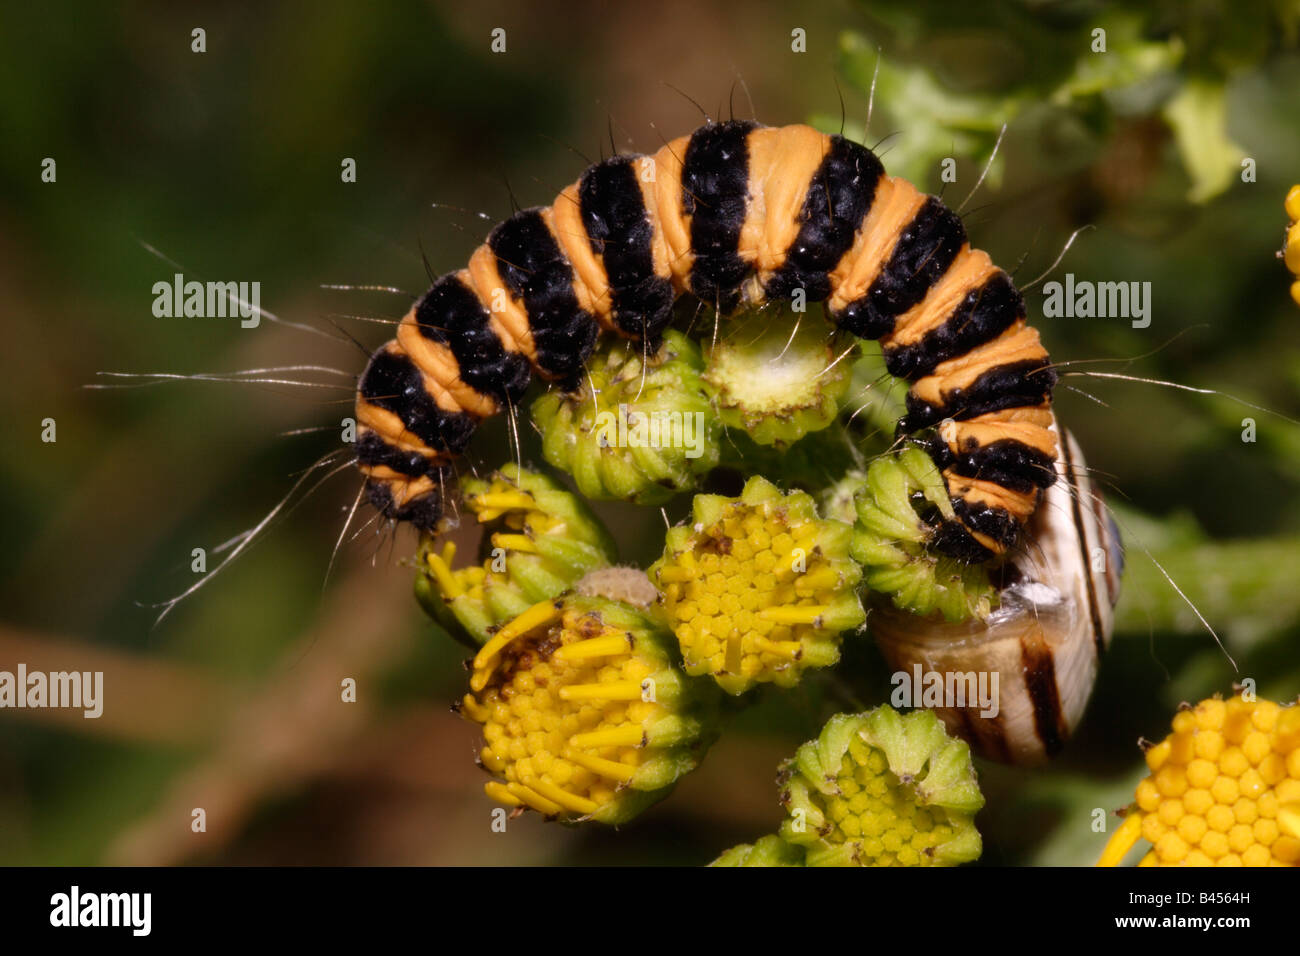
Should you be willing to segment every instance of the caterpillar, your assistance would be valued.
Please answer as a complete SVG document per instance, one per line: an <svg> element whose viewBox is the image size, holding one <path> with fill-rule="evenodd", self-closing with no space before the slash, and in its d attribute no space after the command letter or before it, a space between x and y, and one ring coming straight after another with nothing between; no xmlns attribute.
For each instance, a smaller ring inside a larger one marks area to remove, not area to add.
<svg viewBox="0 0 1300 956"><path fill-rule="evenodd" d="M384 515L434 534L443 515L443 487L480 421L518 404L534 373L561 389L574 390L602 330L657 351L677 297L690 294L724 314L797 297L820 303L838 328L881 343L887 370L910 385L899 436L928 432L923 440L947 482L956 518L935 525L934 549L972 564L1002 555L1017 542L1044 489L1056 482L1057 451L1051 403L1056 376L1013 280L984 252L970 247L961 218L940 200L887 173L876 154L861 144L802 125L767 127L746 120L707 124L648 155L620 154L591 166L548 207L527 208L496 226L463 269L439 277L401 320L395 338L375 351L357 384L357 454L367 499Z"/></svg>

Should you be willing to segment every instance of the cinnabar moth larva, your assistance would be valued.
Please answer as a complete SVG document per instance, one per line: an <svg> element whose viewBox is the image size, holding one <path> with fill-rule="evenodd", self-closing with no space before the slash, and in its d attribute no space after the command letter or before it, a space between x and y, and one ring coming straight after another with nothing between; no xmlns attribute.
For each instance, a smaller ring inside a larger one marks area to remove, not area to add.
<svg viewBox="0 0 1300 956"><path fill-rule="evenodd" d="M377 350L360 380L357 398L358 458L370 501L386 515L434 533L442 515L442 486L480 421L519 402L534 372L562 389L574 389L602 328L656 350L678 296L691 294L725 314L794 296L822 302L837 326L882 344L887 369L910 384L900 435L934 429L928 446L947 482L957 520L936 525L933 547L967 562L981 562L1009 550L1058 472L1051 399L1056 377L1012 279L982 251L970 248L961 219L937 197L926 196L905 180L888 176L871 149L799 124L777 128L733 121L710 123L648 155L618 155L590 167L549 206L520 211L496 227L462 270L440 277L399 323L397 337Z"/></svg>

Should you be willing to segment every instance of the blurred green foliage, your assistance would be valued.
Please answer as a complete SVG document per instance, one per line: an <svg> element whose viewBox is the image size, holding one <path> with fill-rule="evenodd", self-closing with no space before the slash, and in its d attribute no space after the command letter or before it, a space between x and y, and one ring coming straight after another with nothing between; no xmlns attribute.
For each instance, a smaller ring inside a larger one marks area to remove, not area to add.
<svg viewBox="0 0 1300 956"><path fill-rule="evenodd" d="M1124 120L1157 116L1173 131L1193 202L1204 203L1227 190L1245 156L1227 132L1226 85L1235 73L1255 67L1279 50L1294 47L1300 19L1300 3L1290 0L1245 5L1222 2L1006 2L961 6L934 0L862 3L873 25L866 31L845 31L840 41L842 75L857 89L878 95L883 114L900 127L890 147L896 173L922 181L939 159L957 156L990 158L1001 127L1034 112L1073 121L1090 147L1104 142ZM999 182L1003 165L994 159L989 171L993 186Z"/></svg>

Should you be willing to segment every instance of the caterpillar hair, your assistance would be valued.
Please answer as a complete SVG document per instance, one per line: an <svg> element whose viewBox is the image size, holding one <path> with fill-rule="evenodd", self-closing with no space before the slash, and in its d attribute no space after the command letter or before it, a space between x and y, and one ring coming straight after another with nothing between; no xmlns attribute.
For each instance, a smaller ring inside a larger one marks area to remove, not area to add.
<svg viewBox="0 0 1300 956"><path fill-rule="evenodd" d="M359 381L356 403L358 464L366 478L366 496L384 515L434 534L442 517L443 485L480 421L517 405L534 374L564 390L575 389L602 329L656 351L678 297L690 294L724 314L794 298L823 303L831 321L860 338L880 340L888 371L910 385L898 433L923 443L944 475L957 520L935 524L933 547L972 564L1003 554L1016 543L1043 490L1055 482L1057 450L1051 403L1056 376L1013 281L984 251L970 248L960 216L903 179L888 176L875 153L858 143L801 125L773 128L746 121L712 122L648 155L618 155L590 167L549 206L522 210L494 228L464 269L439 277L399 323L396 338L376 350Z"/></svg>

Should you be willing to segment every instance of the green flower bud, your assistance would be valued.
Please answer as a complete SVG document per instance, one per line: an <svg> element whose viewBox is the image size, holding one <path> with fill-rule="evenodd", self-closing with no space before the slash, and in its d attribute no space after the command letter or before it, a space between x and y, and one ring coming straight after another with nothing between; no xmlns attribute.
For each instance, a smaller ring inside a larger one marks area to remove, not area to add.
<svg viewBox="0 0 1300 956"><path fill-rule="evenodd" d="M539 603L499 629L473 660L471 692L463 698L460 712L485 728L480 763L495 778L484 786L488 796L505 806L534 809L548 817L573 822L589 819L610 824L625 822L668 793L679 778L695 768L717 732L718 692L709 682L690 679L676 666L673 638L652 617L626 604L602 598L568 595Z"/></svg>
<svg viewBox="0 0 1300 956"><path fill-rule="evenodd" d="M789 843L774 835L769 835L761 838L752 844L741 844L726 851L709 865L713 867L777 867L804 866L805 851L803 847Z"/></svg>
<svg viewBox="0 0 1300 956"><path fill-rule="evenodd" d="M902 716L886 705L864 714L833 716L817 739L801 745L794 758L780 768L780 801L790 815L779 830L783 840L806 847L808 865L945 866L976 860L983 848L972 817L984 804L966 742L950 738L938 718L930 711L917 711Z"/></svg>
<svg viewBox="0 0 1300 956"><path fill-rule="evenodd" d="M710 674L726 692L739 695L761 681L788 687L797 683L805 669L830 666L838 661L841 632L859 627L866 618L855 590L862 574L848 553L851 530L845 523L819 519L813 499L803 491L786 494L758 475L747 483L740 498L697 494L691 523L668 530L664 555L649 569L649 576L662 593L662 605L680 645L686 671L693 675Z"/></svg>
<svg viewBox="0 0 1300 956"><path fill-rule="evenodd" d="M615 551L607 532L583 502L548 476L509 465L483 479L466 477L460 484L466 510L487 526L482 548L485 556L481 564L452 570L456 547L448 540L438 551L431 537L424 541L417 560L416 596L427 612L454 635L467 634L473 647L487 642L496 627L538 603L568 589L587 572L610 565Z"/></svg>
<svg viewBox="0 0 1300 956"><path fill-rule="evenodd" d="M888 596L896 607L922 616L937 612L950 622L987 617L997 599L984 565L969 565L926 549L934 528L921 517L921 511L929 511L948 521L955 518L944 480L930 457L922 450L912 447L877 459L870 466L855 499L856 520L850 553L864 568L864 582L870 590Z"/></svg>
<svg viewBox="0 0 1300 956"><path fill-rule="evenodd" d="M645 361L635 345L611 337L587 362L589 381L576 393L547 392L532 405L532 417L541 433L546 461L572 475L580 492L589 499L620 499L642 504L661 504L679 492L692 490L718 462L720 427L701 382L702 361L698 347L681 333L669 330L659 352Z"/></svg>
<svg viewBox="0 0 1300 956"><path fill-rule="evenodd" d="M856 468L852 468L843 472L842 477L830 485L823 488L819 496L822 513L828 517L853 525L857 521L856 497L866 483L866 471Z"/></svg>
<svg viewBox="0 0 1300 956"><path fill-rule="evenodd" d="M827 427L835 420L850 383L855 340L833 331L819 306L813 314L792 311L787 304L775 304L743 318L731 320L726 326L726 336L710 347L705 377L724 425L745 431L757 444L785 446L807 434Z"/></svg>

